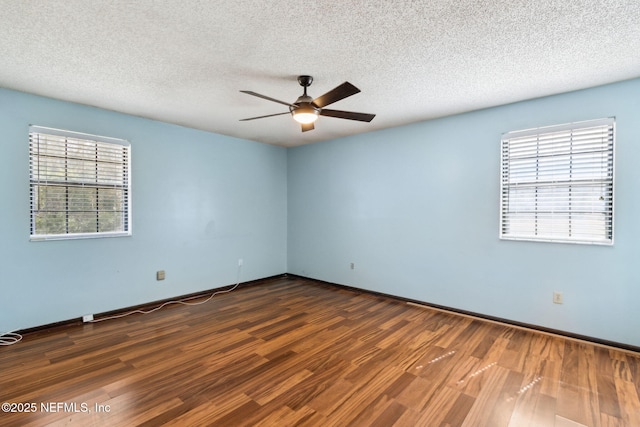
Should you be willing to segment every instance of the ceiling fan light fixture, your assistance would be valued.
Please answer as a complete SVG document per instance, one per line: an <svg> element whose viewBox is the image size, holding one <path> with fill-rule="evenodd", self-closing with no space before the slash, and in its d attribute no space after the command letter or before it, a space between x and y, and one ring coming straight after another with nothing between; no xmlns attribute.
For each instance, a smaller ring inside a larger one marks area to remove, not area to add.
<svg viewBox="0 0 640 427"><path fill-rule="evenodd" d="M292 111L292 113L294 120L301 124L305 124L314 123L317 119L319 114L318 110L310 106L304 106L296 109Z"/></svg>

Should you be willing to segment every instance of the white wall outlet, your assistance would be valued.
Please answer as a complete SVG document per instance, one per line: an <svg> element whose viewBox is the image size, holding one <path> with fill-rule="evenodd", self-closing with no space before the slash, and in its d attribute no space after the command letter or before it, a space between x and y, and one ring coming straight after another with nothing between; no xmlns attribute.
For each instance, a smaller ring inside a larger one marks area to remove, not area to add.
<svg viewBox="0 0 640 427"><path fill-rule="evenodd" d="M553 295L553 303L558 304L563 304L563 293L561 292L554 292Z"/></svg>
<svg viewBox="0 0 640 427"><path fill-rule="evenodd" d="M82 318L83 322L88 323L86 322L90 322L94 320L94 318L92 314L87 314L89 315L83 315Z"/></svg>
<svg viewBox="0 0 640 427"><path fill-rule="evenodd" d="M243 266L243 260L244 259L240 258L238 260L238 266Z"/></svg>
<svg viewBox="0 0 640 427"><path fill-rule="evenodd" d="M156 276L156 278L158 281L165 280L166 277L165 272L164 270L159 270L161 271L157 271Z"/></svg>

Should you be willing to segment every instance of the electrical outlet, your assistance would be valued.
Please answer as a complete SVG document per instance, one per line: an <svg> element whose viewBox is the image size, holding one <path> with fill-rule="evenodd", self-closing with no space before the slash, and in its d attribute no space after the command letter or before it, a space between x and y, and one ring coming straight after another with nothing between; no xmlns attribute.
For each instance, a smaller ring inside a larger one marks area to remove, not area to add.
<svg viewBox="0 0 640 427"><path fill-rule="evenodd" d="M558 304L563 304L563 293L561 292L554 292L553 295L553 303Z"/></svg>
<svg viewBox="0 0 640 427"><path fill-rule="evenodd" d="M240 258L238 260L238 266L243 266L243 260L244 259Z"/></svg>
<svg viewBox="0 0 640 427"><path fill-rule="evenodd" d="M82 319L85 323L93 321L94 319L92 314L87 314L89 315L83 315Z"/></svg>
<svg viewBox="0 0 640 427"><path fill-rule="evenodd" d="M161 271L157 271L156 276L157 281L165 280L166 277L165 272L164 270L159 270Z"/></svg>

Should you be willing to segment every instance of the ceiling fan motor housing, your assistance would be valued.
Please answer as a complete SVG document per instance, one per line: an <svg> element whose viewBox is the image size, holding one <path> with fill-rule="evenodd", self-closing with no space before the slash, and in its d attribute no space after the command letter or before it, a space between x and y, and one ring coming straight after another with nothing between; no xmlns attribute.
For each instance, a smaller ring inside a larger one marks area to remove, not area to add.
<svg viewBox="0 0 640 427"><path fill-rule="evenodd" d="M307 95L307 88L313 83L313 77L308 75L302 75L297 78L299 83L304 89L303 95L297 98L296 102L289 107L291 113L298 122L303 123L311 123L316 120L320 113L320 109L313 102L313 98Z"/></svg>

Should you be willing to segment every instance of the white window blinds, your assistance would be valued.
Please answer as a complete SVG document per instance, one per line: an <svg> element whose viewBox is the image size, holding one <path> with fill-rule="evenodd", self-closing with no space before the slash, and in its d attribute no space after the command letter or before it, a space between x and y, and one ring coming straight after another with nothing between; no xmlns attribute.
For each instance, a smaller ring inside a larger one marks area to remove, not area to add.
<svg viewBox="0 0 640 427"><path fill-rule="evenodd" d="M30 165L31 240L119 236L130 235L130 181L129 177L130 145L127 141L34 126L30 126L29 135Z"/></svg>
<svg viewBox="0 0 640 427"><path fill-rule="evenodd" d="M507 239L535 240L603 244L613 244L614 136L614 118L610 118L507 133L503 135L501 154L501 199L500 238Z"/></svg>

